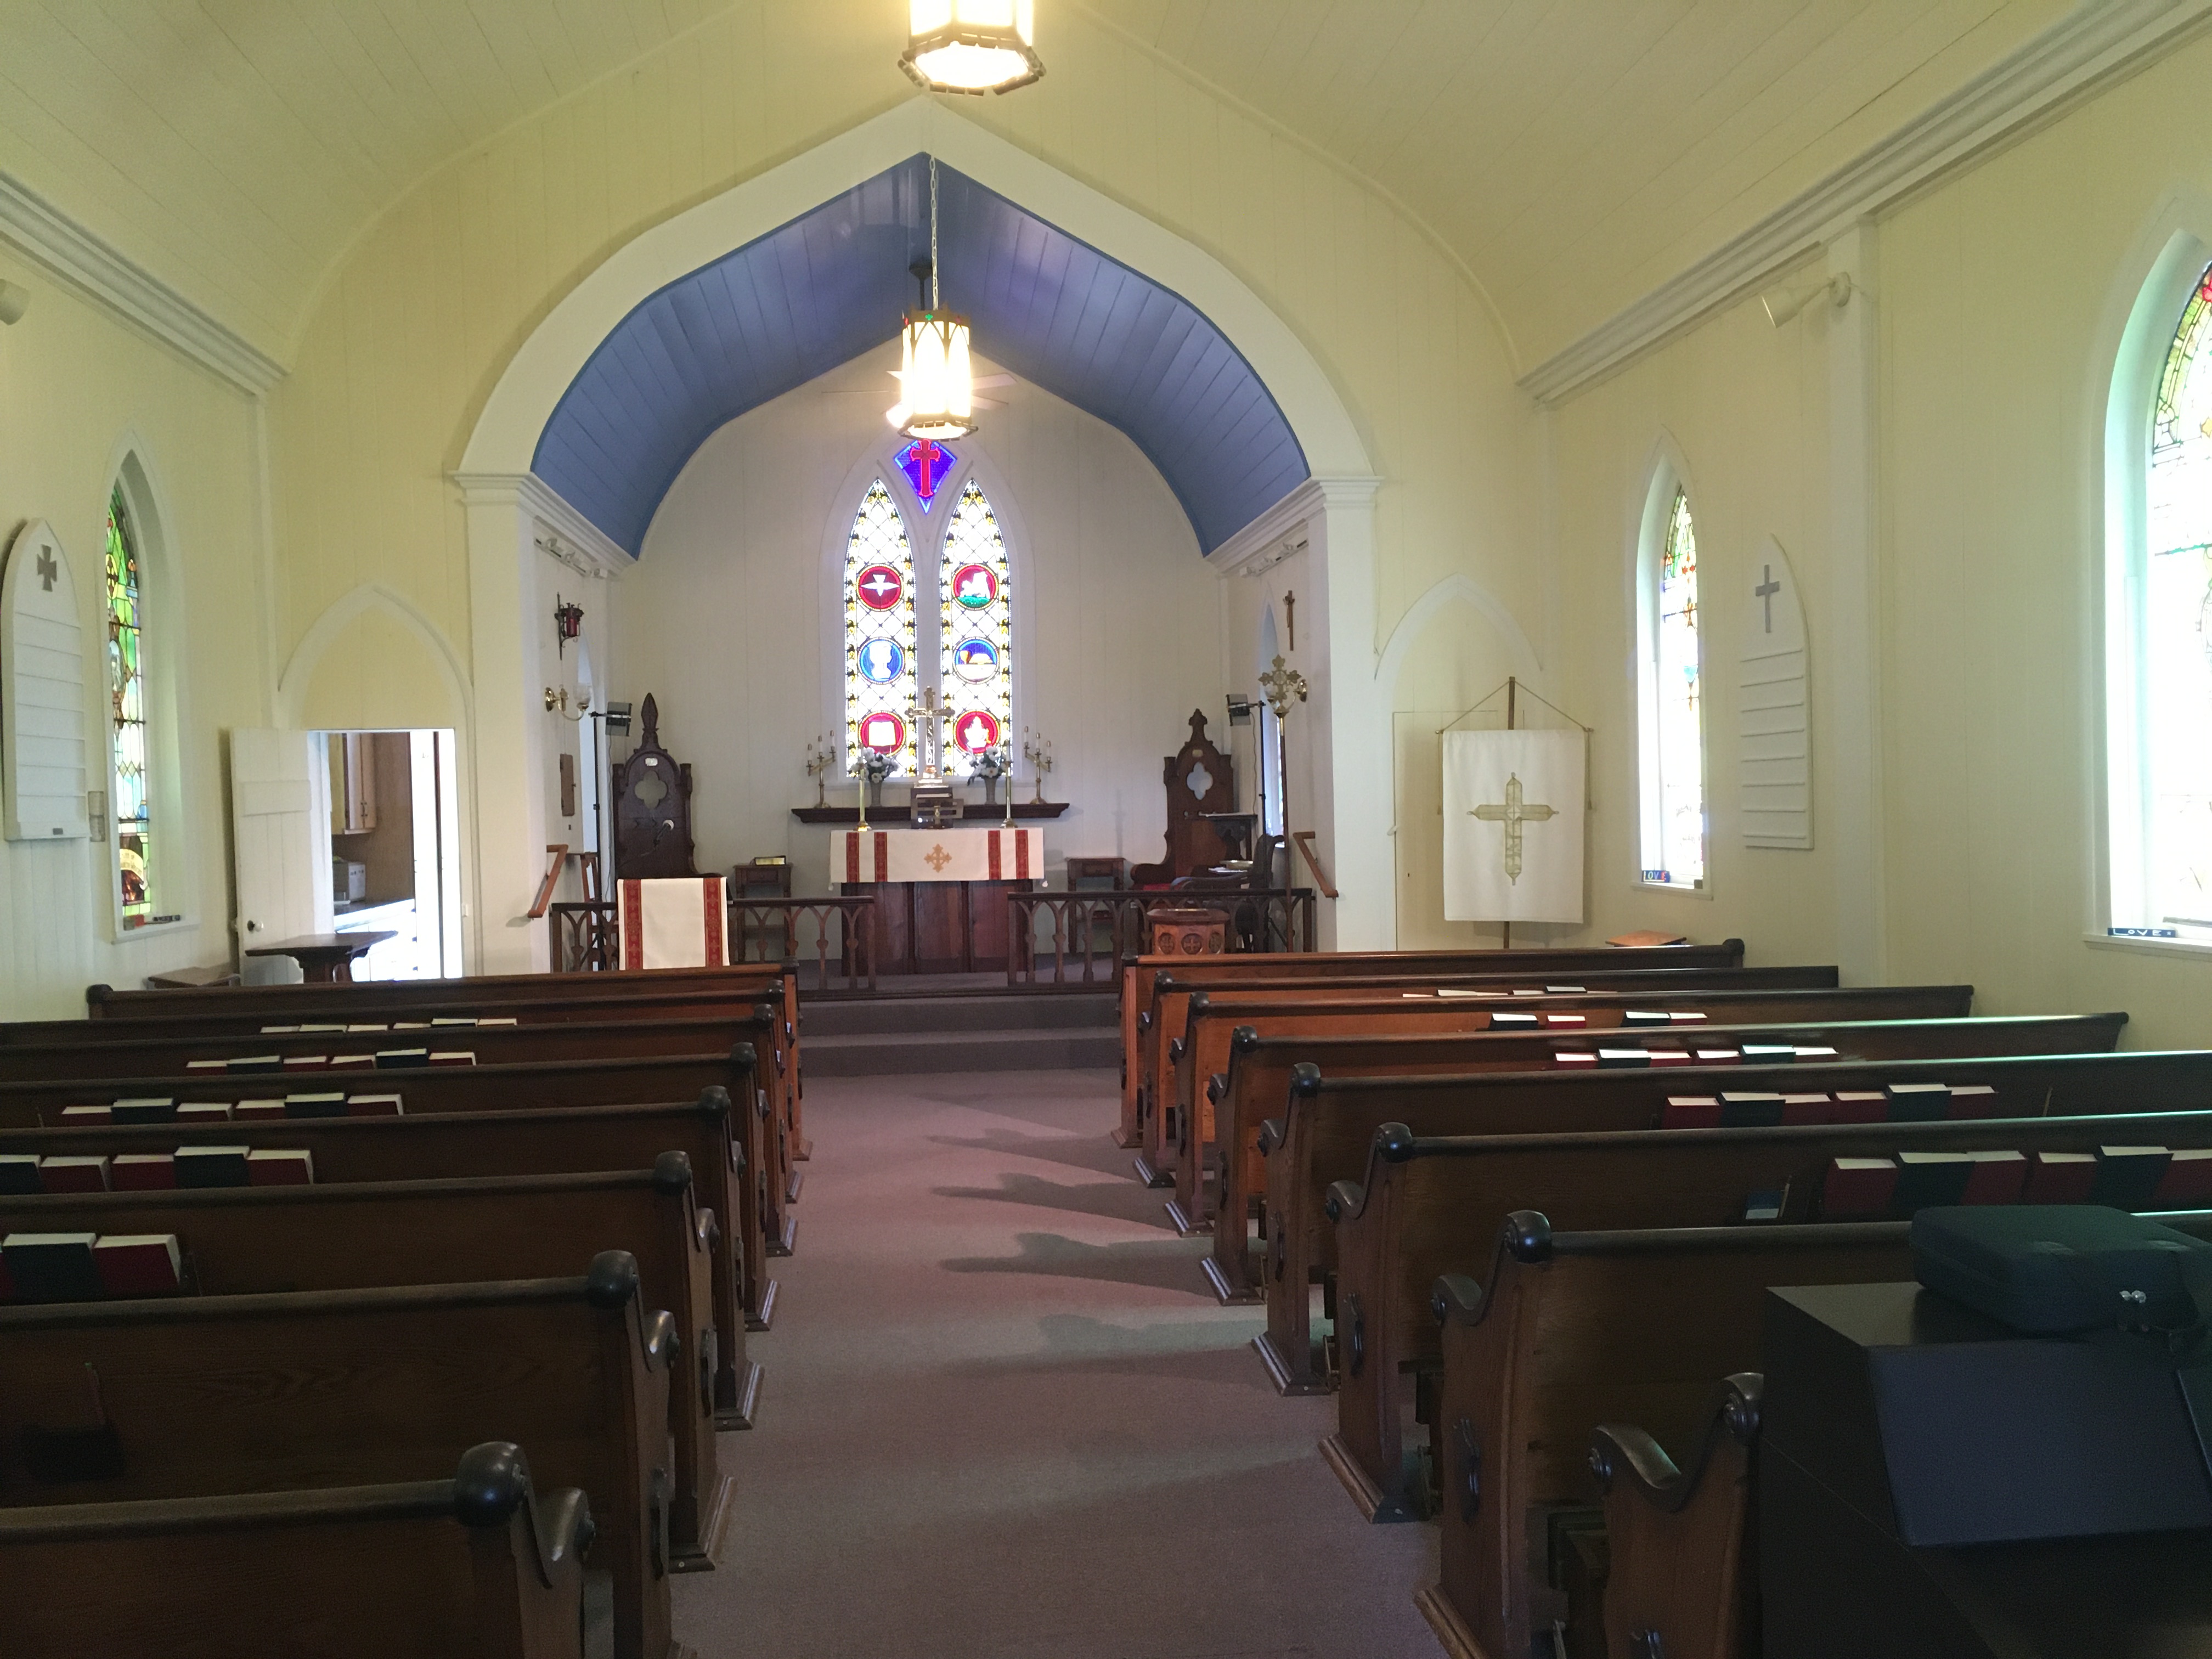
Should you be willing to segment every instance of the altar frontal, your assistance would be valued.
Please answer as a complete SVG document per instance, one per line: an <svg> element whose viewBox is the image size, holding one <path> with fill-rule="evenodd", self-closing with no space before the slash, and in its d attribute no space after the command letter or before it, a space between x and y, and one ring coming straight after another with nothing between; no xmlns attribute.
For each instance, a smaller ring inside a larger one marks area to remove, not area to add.
<svg viewBox="0 0 2212 1659"><path fill-rule="evenodd" d="M832 836L830 869L846 884L1008 881L1040 878L1043 872L1042 831L1033 828L972 828L969 829L897 829L839 831Z"/></svg>

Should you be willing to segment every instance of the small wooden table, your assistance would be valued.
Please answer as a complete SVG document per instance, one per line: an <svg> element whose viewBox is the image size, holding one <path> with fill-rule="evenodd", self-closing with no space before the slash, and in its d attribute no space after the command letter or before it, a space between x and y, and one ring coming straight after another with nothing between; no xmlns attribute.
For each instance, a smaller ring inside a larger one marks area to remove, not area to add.
<svg viewBox="0 0 2212 1659"><path fill-rule="evenodd" d="M247 950L245 954L250 957L290 957L299 963L305 983L352 982L352 963L378 945L399 936L395 931L364 930L302 936L276 944Z"/></svg>

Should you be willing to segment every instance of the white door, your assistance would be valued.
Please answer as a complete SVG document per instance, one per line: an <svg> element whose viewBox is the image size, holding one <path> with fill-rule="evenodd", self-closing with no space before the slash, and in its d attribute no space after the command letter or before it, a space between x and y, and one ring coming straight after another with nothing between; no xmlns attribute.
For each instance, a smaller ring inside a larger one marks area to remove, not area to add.
<svg viewBox="0 0 2212 1659"><path fill-rule="evenodd" d="M298 969L289 958L247 958L244 951L318 931L316 866L320 860L325 884L329 881L327 826L315 823L315 734L275 730L239 729L231 733L232 799L238 945L248 983L295 982Z"/></svg>

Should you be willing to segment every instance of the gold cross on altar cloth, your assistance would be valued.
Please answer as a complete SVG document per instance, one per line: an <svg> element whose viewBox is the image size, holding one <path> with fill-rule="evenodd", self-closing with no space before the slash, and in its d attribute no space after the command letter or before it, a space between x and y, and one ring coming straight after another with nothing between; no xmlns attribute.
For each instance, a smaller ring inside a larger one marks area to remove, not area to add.
<svg viewBox="0 0 2212 1659"><path fill-rule="evenodd" d="M1522 867L1522 823L1547 820L1555 815L1556 809L1547 805L1523 805L1523 786L1516 774L1509 776L1504 805L1482 805L1472 810L1471 816L1487 822L1502 822L1504 826L1504 867L1510 883L1516 885Z"/></svg>
<svg viewBox="0 0 2212 1659"><path fill-rule="evenodd" d="M930 854L925 855L923 861L928 864L941 875L943 870L952 860L951 855L939 843L934 845Z"/></svg>

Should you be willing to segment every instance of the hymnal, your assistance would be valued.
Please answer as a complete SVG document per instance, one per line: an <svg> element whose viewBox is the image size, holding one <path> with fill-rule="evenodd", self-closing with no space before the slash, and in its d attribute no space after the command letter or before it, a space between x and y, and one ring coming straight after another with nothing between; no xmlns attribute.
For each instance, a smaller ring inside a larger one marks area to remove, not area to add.
<svg viewBox="0 0 2212 1659"><path fill-rule="evenodd" d="M108 1123L113 1121L113 1109L109 1104L76 1105L64 1107L60 1114L64 1127Z"/></svg>
<svg viewBox="0 0 2212 1659"><path fill-rule="evenodd" d="M1792 1056L1798 1063L1817 1063L1834 1060L1838 1056L1838 1052L1833 1047L1798 1045L1792 1048Z"/></svg>
<svg viewBox="0 0 2212 1659"><path fill-rule="evenodd" d="M347 1097L346 1115L352 1116L396 1116L404 1115L403 1097L397 1094L358 1094Z"/></svg>
<svg viewBox="0 0 2212 1659"><path fill-rule="evenodd" d="M1954 1085L1949 1089L1948 1115L1954 1119L1986 1119L2004 1115L1996 1089L1989 1085Z"/></svg>
<svg viewBox="0 0 2212 1659"><path fill-rule="evenodd" d="M379 1033L385 1031L387 1028L384 1023L350 1023L343 1028L347 1034Z"/></svg>
<svg viewBox="0 0 2212 1659"><path fill-rule="evenodd" d="M228 1103L188 1103L179 1106L179 1121L206 1121L229 1119L233 1114L232 1105Z"/></svg>
<svg viewBox="0 0 2212 1659"><path fill-rule="evenodd" d="M1741 1219L1747 1223L1774 1223L1781 1219L1786 1198L1786 1189L1755 1191L1747 1197Z"/></svg>
<svg viewBox="0 0 2212 1659"><path fill-rule="evenodd" d="M228 1073L237 1074L261 1074L278 1073L283 1069L284 1060L281 1054L271 1054L234 1058L224 1063Z"/></svg>
<svg viewBox="0 0 2212 1659"><path fill-rule="evenodd" d="M284 1115L289 1118L310 1118L343 1116L346 1115L346 1095L340 1091L289 1093L284 1101Z"/></svg>
<svg viewBox="0 0 2212 1659"><path fill-rule="evenodd" d="M270 1149L251 1150L246 1158L247 1183L252 1186L313 1184L312 1153L307 1149Z"/></svg>
<svg viewBox="0 0 2212 1659"><path fill-rule="evenodd" d="M1943 1118L1948 1111L1949 1088L1944 1084L1911 1082L1887 1084L1884 1092L1889 1104L1889 1120L1897 1121L1930 1121Z"/></svg>
<svg viewBox="0 0 2212 1659"><path fill-rule="evenodd" d="M2097 1160L2094 1153L2069 1152L2038 1152L2031 1155L2029 1170L2023 1193L2023 1201L2031 1204L2065 1204L2087 1202L2097 1174Z"/></svg>
<svg viewBox="0 0 2212 1659"><path fill-rule="evenodd" d="M112 1121L120 1124L143 1123L173 1121L178 1114L178 1103L174 1097L118 1098L112 1103Z"/></svg>
<svg viewBox="0 0 2212 1659"><path fill-rule="evenodd" d="M463 1027L473 1026L478 1023L475 1018L462 1017L438 1017L432 1019L430 1024L433 1028Z"/></svg>
<svg viewBox="0 0 2212 1659"><path fill-rule="evenodd" d="M1899 1171L1896 1164L1888 1158L1832 1158L1824 1178L1821 1197L1821 1213L1828 1219L1852 1219L1877 1217L1887 1213L1899 1182Z"/></svg>
<svg viewBox="0 0 2212 1659"><path fill-rule="evenodd" d="M1597 1065L1602 1068L1644 1068L1651 1066L1652 1057L1649 1052L1641 1048L1601 1048L1597 1054Z"/></svg>
<svg viewBox="0 0 2212 1659"><path fill-rule="evenodd" d="M91 1252L100 1284L107 1296L116 1297L146 1297L174 1295L182 1288L182 1258L178 1239L174 1234L102 1235L93 1246Z"/></svg>
<svg viewBox="0 0 2212 1659"><path fill-rule="evenodd" d="M326 1054L301 1054L284 1057L282 1068L286 1073L326 1069L330 1064L330 1056Z"/></svg>
<svg viewBox="0 0 2212 1659"><path fill-rule="evenodd" d="M1766 1044L1746 1042L1741 1045L1742 1062L1747 1065L1767 1065L1792 1063L1796 1058L1796 1049L1790 1044Z"/></svg>
<svg viewBox="0 0 2212 1659"><path fill-rule="evenodd" d="M1642 1026L1662 1025L1672 1023L1670 1016L1667 1012L1630 1009L1623 1012L1622 1024L1626 1026Z"/></svg>
<svg viewBox="0 0 2212 1659"><path fill-rule="evenodd" d="M125 1153L114 1156L110 1173L112 1188L119 1191L173 1190L178 1184L173 1153Z"/></svg>
<svg viewBox="0 0 2212 1659"><path fill-rule="evenodd" d="M1554 1025L1583 1025L1586 1024L1586 1016L1580 1014L1551 1014L1544 1017L1546 1023Z"/></svg>
<svg viewBox="0 0 2212 1659"><path fill-rule="evenodd" d="M352 1071L374 1069L379 1062L376 1055L371 1053L332 1054L328 1069Z"/></svg>
<svg viewBox="0 0 2212 1659"><path fill-rule="evenodd" d="M40 1189L47 1193L82 1193L106 1191L109 1187L110 1158L98 1155L64 1155L43 1157L40 1161Z"/></svg>
<svg viewBox="0 0 2212 1659"><path fill-rule="evenodd" d="M1957 1205L1963 1202L1972 1164L1965 1152L1906 1152L1898 1154L1899 1175L1892 1206L1899 1215L1908 1216L1922 1207Z"/></svg>
<svg viewBox="0 0 2212 1659"><path fill-rule="evenodd" d="M1586 994L1585 988L1578 985L1547 984L1542 988L1546 994Z"/></svg>
<svg viewBox="0 0 2212 1659"><path fill-rule="evenodd" d="M483 1027L514 1027L520 1024L516 1017L481 1018L474 1023Z"/></svg>
<svg viewBox="0 0 2212 1659"><path fill-rule="evenodd" d="M1771 1127L1781 1124L1785 1097L1778 1092L1758 1091L1723 1091L1720 1096L1723 1127Z"/></svg>
<svg viewBox="0 0 2212 1659"><path fill-rule="evenodd" d="M1534 1029L1540 1023L1536 1014L1500 1011L1490 1014L1490 1024L1493 1029L1505 1028Z"/></svg>
<svg viewBox="0 0 2212 1659"><path fill-rule="evenodd" d="M1825 1124L1833 1121L1834 1102L1826 1093L1784 1093L1782 1122L1786 1125Z"/></svg>
<svg viewBox="0 0 2212 1659"><path fill-rule="evenodd" d="M1571 1051L1553 1051L1553 1063L1555 1067L1596 1069L1600 1062L1597 1054L1584 1050Z"/></svg>
<svg viewBox="0 0 2212 1659"><path fill-rule="evenodd" d="M47 1303L97 1300L102 1296L102 1287L91 1250L97 1236L91 1232L19 1232L0 1237L0 1256L3 1256L17 1302Z"/></svg>
<svg viewBox="0 0 2212 1659"><path fill-rule="evenodd" d="M374 1058L374 1066L380 1069L409 1069L427 1066L431 1061L430 1051L426 1048L404 1048L377 1050Z"/></svg>
<svg viewBox="0 0 2212 1659"><path fill-rule="evenodd" d="M2162 1146L2110 1146L2097 1148L2097 1172L2089 1202L2131 1212L2150 1208L2172 1156L2169 1150Z"/></svg>
<svg viewBox="0 0 2212 1659"><path fill-rule="evenodd" d="M1668 1097L1662 1111L1662 1127L1667 1128L1716 1127L1722 1125L1722 1103L1717 1097L1672 1096Z"/></svg>
<svg viewBox="0 0 2212 1659"><path fill-rule="evenodd" d="M283 1117L286 1114L286 1103L283 1098L241 1100L236 1103L234 1115L240 1120L257 1120Z"/></svg>
<svg viewBox="0 0 2212 1659"><path fill-rule="evenodd" d="M1886 1121L1890 1115L1888 1097L1881 1091L1838 1091L1835 1094L1835 1121L1838 1123Z"/></svg>
<svg viewBox="0 0 2212 1659"><path fill-rule="evenodd" d="M0 1194L13 1196L35 1194L42 1190L38 1170L39 1158L32 1154L0 1154Z"/></svg>
<svg viewBox="0 0 2212 1659"><path fill-rule="evenodd" d="M1656 1048L1647 1051L1651 1066L1685 1066L1693 1063L1696 1056L1689 1051L1681 1049Z"/></svg>
<svg viewBox="0 0 2212 1659"><path fill-rule="evenodd" d="M1972 1166L1959 1202L1968 1205L2007 1205L2019 1202L2029 1171L2026 1156L2018 1151L1974 1151L1966 1154Z"/></svg>
<svg viewBox="0 0 2212 1659"><path fill-rule="evenodd" d="M243 1146L179 1146L173 1157L177 1186L186 1188L241 1187L248 1184L248 1157L252 1148Z"/></svg>
<svg viewBox="0 0 2212 1659"><path fill-rule="evenodd" d="M1741 1053L1737 1049L1699 1049L1696 1051L1697 1063L1701 1066L1735 1065L1741 1063Z"/></svg>
<svg viewBox="0 0 2212 1659"><path fill-rule="evenodd" d="M2175 1149L2154 1197L2160 1208L2197 1208L2212 1203L2212 1148Z"/></svg>
<svg viewBox="0 0 2212 1659"><path fill-rule="evenodd" d="M428 1062L432 1066L474 1066L477 1061L474 1051L437 1050L429 1053Z"/></svg>

